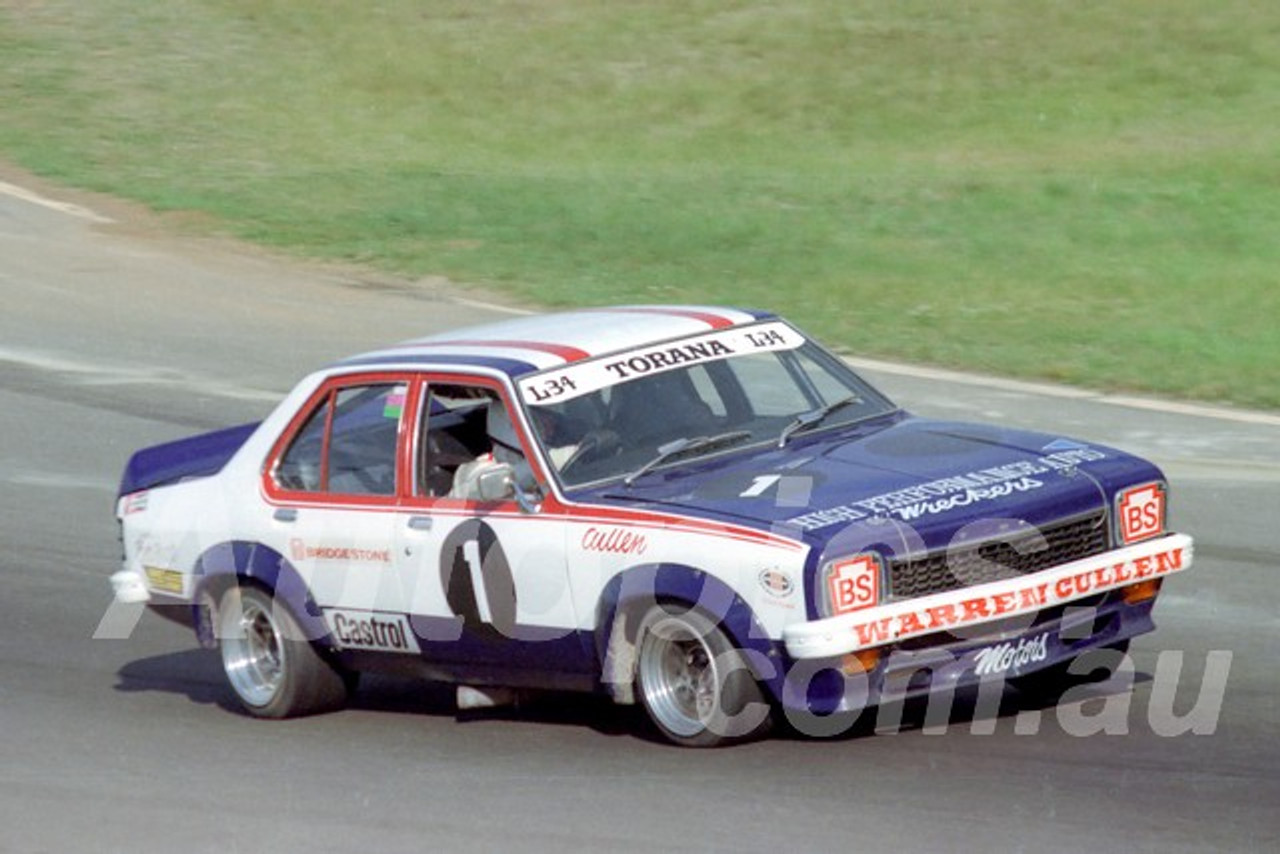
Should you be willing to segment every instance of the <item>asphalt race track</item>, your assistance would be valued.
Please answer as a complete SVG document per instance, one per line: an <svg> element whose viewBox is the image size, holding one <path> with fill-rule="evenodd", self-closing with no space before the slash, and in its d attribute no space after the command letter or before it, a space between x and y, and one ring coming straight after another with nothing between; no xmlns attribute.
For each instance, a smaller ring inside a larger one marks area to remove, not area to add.
<svg viewBox="0 0 1280 854"><path fill-rule="evenodd" d="M174 238L93 199L94 213L60 204L71 197L48 188L35 200L0 184L0 838L3 851L183 851L619 850L1174 851L1273 850L1280 833L1279 578L1280 549L1280 418L1202 414L1067 391L899 371L867 371L893 398L923 414L1007 421L1132 449L1164 465L1173 485L1173 526L1197 537L1195 568L1168 581L1156 615L1160 630L1134 643L1132 681L1087 687L1060 705L1038 705L1008 690L996 715L960 696L947 717L917 707L895 710L832 741L787 736L723 751L683 751L652 741L634 717L591 698L550 696L513 710L456 715L448 689L375 679L342 714L288 722L259 722L233 712L215 655L197 650L186 631L146 614L126 640L94 640L111 602L107 579L118 563L113 491L128 453L145 444L258 418L304 373L327 360L372 346L498 315L501 310L462 300L440 283L401 283L346 270L290 264L222 243Z"/></svg>

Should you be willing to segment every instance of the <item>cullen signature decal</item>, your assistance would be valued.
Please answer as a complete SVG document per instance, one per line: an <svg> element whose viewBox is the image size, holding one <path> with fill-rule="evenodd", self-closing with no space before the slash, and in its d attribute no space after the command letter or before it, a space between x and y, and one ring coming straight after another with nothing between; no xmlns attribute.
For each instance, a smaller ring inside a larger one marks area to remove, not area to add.
<svg viewBox="0 0 1280 854"><path fill-rule="evenodd" d="M788 524L807 530L815 530L837 524L856 521L877 515L892 515L906 522L925 516L1042 487L1043 483L1036 475L1071 469L1081 463L1105 459L1106 453L1092 448L1081 447L1006 465L983 469L937 480L838 506L810 512L787 520Z"/></svg>

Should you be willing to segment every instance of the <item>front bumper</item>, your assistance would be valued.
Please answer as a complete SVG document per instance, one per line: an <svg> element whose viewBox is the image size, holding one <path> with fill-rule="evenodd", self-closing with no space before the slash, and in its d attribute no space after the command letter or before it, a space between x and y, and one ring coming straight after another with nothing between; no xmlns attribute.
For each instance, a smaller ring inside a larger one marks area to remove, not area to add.
<svg viewBox="0 0 1280 854"><path fill-rule="evenodd" d="M870 671L850 671L845 657L796 661L789 671L779 699L791 719L811 724L832 715L858 715L868 708L928 695L945 695L944 707L948 708L958 689L977 687L980 695L999 697L1008 682L1079 660L1073 668L1081 677L1099 668L1117 670L1122 651L1130 639L1153 630L1152 614L1154 598L1130 604L1114 592L1043 611L1032 619L1016 618L1009 622L984 626L982 636L967 638L944 634L922 638L891 648ZM840 723L838 716L829 723Z"/></svg>
<svg viewBox="0 0 1280 854"><path fill-rule="evenodd" d="M818 659L834 657L937 633L967 633L972 628L1028 615L1138 583L1158 579L1191 567L1193 552L1193 538L1181 533L1168 535L1027 575L937 594L879 605L835 617L790 625L783 631L787 653L794 659Z"/></svg>

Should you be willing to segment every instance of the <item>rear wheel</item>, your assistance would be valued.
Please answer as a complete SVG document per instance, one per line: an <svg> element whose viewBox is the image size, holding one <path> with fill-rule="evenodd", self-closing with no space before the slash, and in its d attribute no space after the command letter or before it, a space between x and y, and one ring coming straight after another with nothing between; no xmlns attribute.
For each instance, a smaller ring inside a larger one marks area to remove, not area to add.
<svg viewBox="0 0 1280 854"><path fill-rule="evenodd" d="M672 605L654 605L639 626L636 681L637 691L651 721L667 739L681 746L711 747L763 735L772 725L772 711L741 652L734 648L722 630L702 613Z"/></svg>
<svg viewBox="0 0 1280 854"><path fill-rule="evenodd" d="M354 679L347 677L323 658L307 640L288 609L258 587L232 587L223 596L218 608L218 642L224 669L229 683L239 702L251 715L264 718L288 718L339 709L345 702Z"/></svg>

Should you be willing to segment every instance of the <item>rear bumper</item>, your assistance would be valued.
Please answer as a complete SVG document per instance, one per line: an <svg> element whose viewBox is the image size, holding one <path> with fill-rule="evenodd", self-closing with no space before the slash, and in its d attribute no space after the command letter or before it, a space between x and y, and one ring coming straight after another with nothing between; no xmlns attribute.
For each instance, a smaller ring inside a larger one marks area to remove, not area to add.
<svg viewBox="0 0 1280 854"><path fill-rule="evenodd" d="M148 603L151 598L145 575L141 572L130 569L123 569L113 574L110 579L114 597L116 601L122 604Z"/></svg>
<svg viewBox="0 0 1280 854"><path fill-rule="evenodd" d="M1193 539L1185 534L1172 534L1028 575L908 600L884 604L827 619L795 624L785 629L784 640L789 657L800 660L831 658L942 632L978 635L981 627L1023 616L1030 617L1044 610L1147 581L1153 581L1191 567L1193 552Z"/></svg>
<svg viewBox="0 0 1280 854"><path fill-rule="evenodd" d="M110 580L115 601L121 604L142 604L150 611L165 619L198 631L198 610L192 602L180 596L168 593L160 593L150 588L145 572L137 569L123 569L111 575Z"/></svg>

